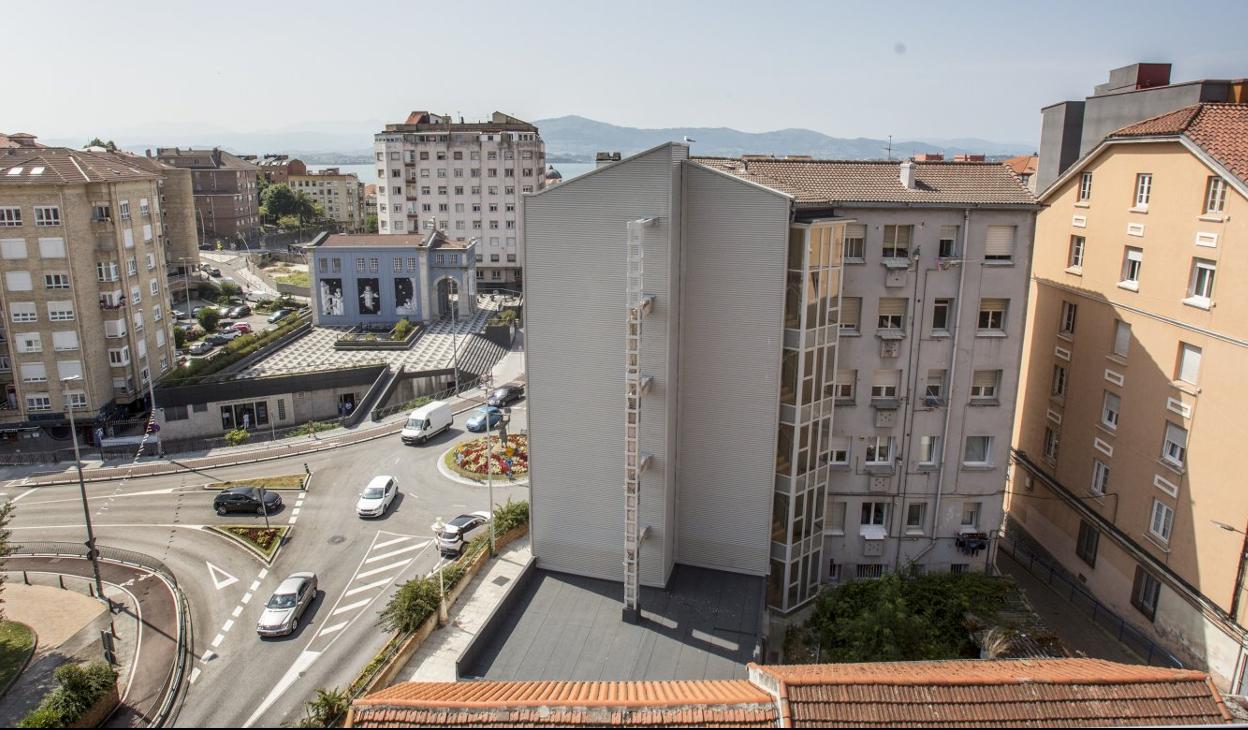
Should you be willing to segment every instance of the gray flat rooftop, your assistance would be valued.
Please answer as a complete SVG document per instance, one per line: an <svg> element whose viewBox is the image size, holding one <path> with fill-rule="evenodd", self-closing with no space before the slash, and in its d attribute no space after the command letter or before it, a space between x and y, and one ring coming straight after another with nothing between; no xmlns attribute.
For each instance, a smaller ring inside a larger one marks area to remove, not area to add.
<svg viewBox="0 0 1248 730"><path fill-rule="evenodd" d="M622 584L613 582L539 570L533 575L506 621L501 623L465 676L497 680L665 680L738 679L746 677L746 663L756 659L764 586L761 578L677 565L667 589L642 588L642 621L634 626L622 620Z"/></svg>

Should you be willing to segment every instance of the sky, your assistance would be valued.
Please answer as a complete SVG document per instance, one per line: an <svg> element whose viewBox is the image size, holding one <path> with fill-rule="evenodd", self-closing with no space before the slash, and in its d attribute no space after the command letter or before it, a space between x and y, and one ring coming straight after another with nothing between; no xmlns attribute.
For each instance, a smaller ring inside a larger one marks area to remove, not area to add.
<svg viewBox="0 0 1248 730"><path fill-rule="evenodd" d="M1247 1L1209 0L1190 10L1172 0L1049 2L879 2L691 0L401 2L125 0L106 9L97 2L42 0L7 15L0 56L9 70L0 107L0 132L28 131L45 138L97 134L121 138L149 131L334 129L370 121L400 121L414 108L483 119L496 108L527 120L574 114L629 127L720 126L755 132L800 127L835 136L909 139L975 137L1001 142L1036 143L1041 106L1085 96L1115 67L1139 61L1171 62L1174 80L1248 77Z"/></svg>

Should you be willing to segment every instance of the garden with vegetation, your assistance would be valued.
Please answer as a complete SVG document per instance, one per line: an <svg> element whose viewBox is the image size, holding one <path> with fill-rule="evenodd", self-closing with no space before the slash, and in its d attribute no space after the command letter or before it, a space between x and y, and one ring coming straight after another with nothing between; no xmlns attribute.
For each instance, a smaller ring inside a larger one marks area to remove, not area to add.
<svg viewBox="0 0 1248 730"><path fill-rule="evenodd" d="M508 435L506 445L501 444L497 436L489 436L462 442L448 451L445 460L446 466L456 473L474 480L483 481L487 478L487 463L489 463L489 472L496 476L511 479L523 478L528 475L529 463L527 435Z"/></svg>
<svg viewBox="0 0 1248 730"><path fill-rule="evenodd" d="M979 658L982 651L974 636L997 623L997 614L1009 603L1015 588L1007 579L970 573L889 573L876 580L854 581L823 591L815 601L812 615L801 625L790 627L783 639L786 663L882 662Z"/></svg>
<svg viewBox="0 0 1248 730"><path fill-rule="evenodd" d="M240 487L262 488L272 490L291 490L302 489L307 474L299 473L225 481L214 485L214 488L225 489Z"/></svg>
<svg viewBox="0 0 1248 730"><path fill-rule="evenodd" d="M0 695L16 679L26 665L35 648L36 640L34 631L23 623L5 620L0 622Z"/></svg>
<svg viewBox="0 0 1248 730"><path fill-rule="evenodd" d="M292 331L305 323L300 317L291 316L273 329L262 332L243 334L222 347L218 354L213 357L194 360L187 366L173 370L160 381L163 386L175 385L194 378L201 377L215 373L244 358Z"/></svg>
<svg viewBox="0 0 1248 730"><path fill-rule="evenodd" d="M276 526L264 527L244 525L208 525L207 530L217 532L257 553L265 560L271 560L281 545L283 539L289 531L289 526Z"/></svg>
<svg viewBox="0 0 1248 730"><path fill-rule="evenodd" d="M116 672L108 663L100 661L84 665L71 663L63 665L56 669L53 675L58 685L44 696L38 707L17 723L20 728L33 728L75 727L100 702L109 696L116 688Z"/></svg>

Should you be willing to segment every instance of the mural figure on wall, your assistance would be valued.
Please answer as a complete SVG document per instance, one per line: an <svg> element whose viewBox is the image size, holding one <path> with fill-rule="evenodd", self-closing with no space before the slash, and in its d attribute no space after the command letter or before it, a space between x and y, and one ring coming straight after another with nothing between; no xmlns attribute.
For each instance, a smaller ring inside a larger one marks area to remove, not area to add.
<svg viewBox="0 0 1248 730"><path fill-rule="evenodd" d="M415 316L418 312L418 306L415 297L413 280L410 278L396 278L394 281L394 290L396 306L395 311L396 315L405 316Z"/></svg>
<svg viewBox="0 0 1248 730"><path fill-rule="evenodd" d="M320 311L322 316L341 316L345 313L344 306L341 279L320 279Z"/></svg>
<svg viewBox="0 0 1248 730"><path fill-rule="evenodd" d="M379 314L381 305L380 298L379 278L363 278L357 280L357 289L359 293L359 313L366 315L374 315Z"/></svg>

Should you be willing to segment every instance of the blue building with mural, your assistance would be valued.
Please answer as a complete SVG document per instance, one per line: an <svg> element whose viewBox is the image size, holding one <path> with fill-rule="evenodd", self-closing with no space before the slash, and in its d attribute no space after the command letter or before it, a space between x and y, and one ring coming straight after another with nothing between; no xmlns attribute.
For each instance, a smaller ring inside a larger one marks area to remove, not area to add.
<svg viewBox="0 0 1248 730"><path fill-rule="evenodd" d="M335 234L323 233L306 246L310 256L309 265L312 278L313 322L318 326L392 325L403 318L412 322L451 319L470 320L476 313L476 251L478 240L453 240L437 229L422 235Z"/></svg>

